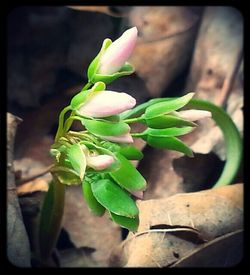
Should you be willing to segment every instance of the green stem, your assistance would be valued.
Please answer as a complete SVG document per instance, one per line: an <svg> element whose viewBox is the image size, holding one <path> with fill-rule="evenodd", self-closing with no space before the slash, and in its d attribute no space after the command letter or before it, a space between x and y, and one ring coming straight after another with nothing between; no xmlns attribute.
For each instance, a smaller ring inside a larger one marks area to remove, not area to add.
<svg viewBox="0 0 250 275"><path fill-rule="evenodd" d="M86 90L91 87L92 83L90 82L86 83L86 84L81 91L81 92Z"/></svg>
<svg viewBox="0 0 250 275"><path fill-rule="evenodd" d="M143 122L144 120L144 119L141 115L141 117L138 117L125 119L122 121L126 123L130 123Z"/></svg>
<svg viewBox="0 0 250 275"><path fill-rule="evenodd" d="M64 132L67 132L70 128L73 122L73 120L69 120L71 121L67 122L67 125L65 125L64 130ZM81 91L81 92L86 90L91 87L92 83L88 82L83 88ZM74 111L72 111L69 117L69 118L73 116L75 116L76 112Z"/></svg>
<svg viewBox="0 0 250 275"><path fill-rule="evenodd" d="M64 206L65 196L65 185L60 182L52 172L53 179L49 185L49 189L45 197L41 212L40 220L39 233L39 242L40 254L39 256L43 264L47 265L46 264L55 246L60 232ZM74 119L80 119L74 116L75 112L73 109L69 117L66 121L64 126L64 117L67 112L71 110L71 106L66 106L61 112L59 116L58 129L55 138L55 142L59 140L68 130L71 126ZM86 90L93 84L88 82L83 88L82 91Z"/></svg>
<svg viewBox="0 0 250 275"><path fill-rule="evenodd" d="M62 218L63 214L65 195L65 185L61 184L55 176L49 185L49 189L45 197L41 213L40 222L39 234L40 254L40 258L43 263L46 264L46 262L49 258L52 252L52 251L56 244L60 231Z"/></svg>
<svg viewBox="0 0 250 275"><path fill-rule="evenodd" d="M236 176L240 167L242 158L242 140L239 132L236 126L228 114L221 108L207 101L200 100L196 99L192 99L186 106L190 108L200 109L209 111L212 113L212 117L223 133L226 150L226 162L223 169L222 173L217 181L213 187L218 187L226 185L232 183Z"/></svg>
<svg viewBox="0 0 250 275"><path fill-rule="evenodd" d="M74 120L78 120L81 121L83 120L79 117L74 115L71 115L65 122L64 128L64 132L67 132L71 126Z"/></svg>
<svg viewBox="0 0 250 275"><path fill-rule="evenodd" d="M58 139L63 135L63 129L64 117L66 113L70 110L71 110L71 106L68 106L64 108L61 112L59 116L59 121L58 128L55 139L55 142L59 140Z"/></svg>

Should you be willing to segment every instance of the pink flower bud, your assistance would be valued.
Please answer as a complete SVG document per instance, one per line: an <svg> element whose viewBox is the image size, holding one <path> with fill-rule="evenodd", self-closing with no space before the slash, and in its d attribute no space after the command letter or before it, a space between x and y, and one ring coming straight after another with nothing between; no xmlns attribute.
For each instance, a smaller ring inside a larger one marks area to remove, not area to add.
<svg viewBox="0 0 250 275"><path fill-rule="evenodd" d="M131 55L136 43L137 38L137 34L138 32L136 27L133 27L124 32L123 34L108 47L106 51L103 55L100 60L100 65L98 71L99 74L108 75L110 75L114 73L119 71L120 69L125 63Z"/></svg>
<svg viewBox="0 0 250 275"><path fill-rule="evenodd" d="M203 110L194 110L190 109L192 110L187 110L179 111L177 115L181 118L182 118L189 121L196 121L205 118L212 117L211 112Z"/></svg>
<svg viewBox="0 0 250 275"><path fill-rule="evenodd" d="M136 103L136 101L133 97L126 93L123 93L111 91L100 91L88 101L80 107L78 111L82 115L89 116L97 118L106 117L113 115L119 114L134 107Z"/></svg>
<svg viewBox="0 0 250 275"><path fill-rule="evenodd" d="M114 158L112 156L108 155L99 155L95 156L88 156L87 159L87 165L95 170L99 171L103 170L107 168L114 162Z"/></svg>
<svg viewBox="0 0 250 275"><path fill-rule="evenodd" d="M135 197L139 199L143 199L143 191L130 191L131 194Z"/></svg>
<svg viewBox="0 0 250 275"><path fill-rule="evenodd" d="M109 141L120 143L133 143L133 139L131 135L128 133L126 133L126 134L118 136L99 136L102 138Z"/></svg>

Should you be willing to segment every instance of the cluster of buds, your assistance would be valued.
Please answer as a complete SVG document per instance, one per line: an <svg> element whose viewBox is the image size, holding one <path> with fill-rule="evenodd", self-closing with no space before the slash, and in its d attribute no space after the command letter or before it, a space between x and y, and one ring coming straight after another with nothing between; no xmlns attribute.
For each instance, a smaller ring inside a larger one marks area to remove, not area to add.
<svg viewBox="0 0 250 275"><path fill-rule="evenodd" d="M132 65L127 62L135 46L137 37L137 29L134 27L124 32L120 38L113 42L109 39L104 40L101 50L88 68L88 85L71 99L70 105L65 110L70 110L71 114L64 123L64 112L61 113L56 141L50 150L55 159L55 164L51 170L52 174L63 184L69 185L82 184L84 197L91 211L97 215L102 215L107 209L112 220L131 231L136 231L139 222L138 209L133 199L143 197L143 192L146 188L146 181L136 168L131 164L130 160L142 160L143 154L133 144L133 138L143 138L149 145L154 147L179 151L192 157L192 150L179 139L175 137L184 135L192 131L196 125L194 121L211 116L210 112L195 110L178 110L188 104L195 93L191 93L179 98L154 100L136 107L136 100L128 93L106 90L106 85L120 77L134 72ZM147 129L140 133L132 133L129 123L139 122L146 125ZM80 121L84 130L76 132L69 129L74 120ZM141 112L134 112L136 108Z"/></svg>

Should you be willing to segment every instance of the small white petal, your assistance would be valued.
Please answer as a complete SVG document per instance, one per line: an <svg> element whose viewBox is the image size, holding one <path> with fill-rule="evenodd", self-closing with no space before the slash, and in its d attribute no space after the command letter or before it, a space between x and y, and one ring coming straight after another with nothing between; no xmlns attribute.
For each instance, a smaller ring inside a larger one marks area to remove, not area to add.
<svg viewBox="0 0 250 275"><path fill-rule="evenodd" d="M136 197L136 198L143 199L143 191L130 191L130 193Z"/></svg>
<svg viewBox="0 0 250 275"><path fill-rule="evenodd" d="M121 143L132 143L134 142L132 136L128 133L123 135L117 136L101 136L103 139L114 142Z"/></svg>
<svg viewBox="0 0 250 275"><path fill-rule="evenodd" d="M87 165L95 170L99 171L103 170L107 168L114 162L114 158L112 156L108 155L100 155L96 156L91 156L87 157Z"/></svg>
<svg viewBox="0 0 250 275"><path fill-rule="evenodd" d="M196 121L201 119L208 118L212 116L211 112L203 110L196 110L190 109L192 110L186 110L180 111L178 112L178 116L186 120L191 121Z"/></svg>

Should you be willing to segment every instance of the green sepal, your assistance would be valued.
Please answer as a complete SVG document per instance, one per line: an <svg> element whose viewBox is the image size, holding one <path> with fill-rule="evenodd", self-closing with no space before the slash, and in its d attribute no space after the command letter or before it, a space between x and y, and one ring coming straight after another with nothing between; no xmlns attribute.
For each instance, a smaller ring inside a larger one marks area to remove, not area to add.
<svg viewBox="0 0 250 275"><path fill-rule="evenodd" d="M104 154L112 156L114 158L114 162L107 168L101 171L102 173L106 173L118 170L120 168L121 164L120 162L114 153L108 149L97 145L87 141L81 141L80 144L83 144L88 147L88 149L92 150L96 150L99 154ZM100 171L97 171L93 169L88 167L88 172L96 173L100 173Z"/></svg>
<svg viewBox="0 0 250 275"><path fill-rule="evenodd" d="M124 216L117 215L111 212L109 212L111 218L114 222L127 229L130 231L135 232L137 231L139 224L139 217L137 216L133 218L124 217Z"/></svg>
<svg viewBox="0 0 250 275"><path fill-rule="evenodd" d="M108 75L99 74L98 71L94 74L91 81L92 83L96 83L97 81L101 81L105 83L106 84L108 84L119 78L123 76L132 75L130 74L134 73L134 69L132 65L130 63L126 62L121 68L118 72Z"/></svg>
<svg viewBox="0 0 250 275"><path fill-rule="evenodd" d="M129 160L141 160L143 158L143 154L140 150L135 147L131 145L126 145L122 146L121 144L120 148L119 153L123 155L123 156Z"/></svg>
<svg viewBox="0 0 250 275"><path fill-rule="evenodd" d="M134 201L130 196L128 192L123 189L116 184L110 179L102 179L100 180L91 182L91 186L93 194L99 203L102 205L111 212L115 213L115 214L127 217L136 217L139 213L139 211Z"/></svg>
<svg viewBox="0 0 250 275"><path fill-rule="evenodd" d="M163 115L179 109L183 107L191 100L194 95L194 93L189 93L184 96L178 98L170 99L169 100L157 103L154 104L148 107L147 108L143 117L146 119L148 119Z"/></svg>
<svg viewBox="0 0 250 275"><path fill-rule="evenodd" d="M88 131L95 135L100 136L119 136L129 132L131 130L130 129L129 125L123 122L113 122L102 120L96 120L98 119L92 120L86 119L82 119L82 122Z"/></svg>
<svg viewBox="0 0 250 275"><path fill-rule="evenodd" d="M94 215L101 216L104 214L105 210L105 208L98 202L94 196L91 188L91 184L89 180L88 181L87 179L82 182L82 189L84 197L85 200L90 210Z"/></svg>
<svg viewBox="0 0 250 275"><path fill-rule="evenodd" d="M112 43L112 40L107 38L103 41L103 43L101 49L97 55L93 60L90 65L89 65L87 74L88 76L89 82L94 83L96 82L94 78L97 70L99 66L99 63L100 59L107 49Z"/></svg>
<svg viewBox="0 0 250 275"><path fill-rule="evenodd" d="M68 147L67 154L68 160L69 160L73 168L78 174L81 180L83 180L86 168L86 158L84 153L80 144L73 144L69 149Z"/></svg>
<svg viewBox="0 0 250 275"><path fill-rule="evenodd" d="M184 143L182 141L175 137L171 137L153 136L148 135L143 137L142 137L148 144L149 145L155 148L157 148L173 150L181 152L190 157L193 157L193 153L191 149Z"/></svg>
<svg viewBox="0 0 250 275"><path fill-rule="evenodd" d="M113 116L105 117L105 121L115 122L119 122L120 120L120 115L111 115ZM100 120L102 120L101 118Z"/></svg>
<svg viewBox="0 0 250 275"><path fill-rule="evenodd" d="M145 122L149 127L157 129L161 129L169 127L178 127L189 126L194 127L198 125L196 123L186 120L185 120L173 115L161 115L156 117L150 118L145 120Z"/></svg>
<svg viewBox="0 0 250 275"><path fill-rule="evenodd" d="M147 136L147 135L159 137L168 137L179 136L184 135L191 132L194 128L192 127L186 126L188 127L175 127L163 129L156 129L148 128L143 132L140 134L143 136Z"/></svg>
<svg viewBox="0 0 250 275"><path fill-rule="evenodd" d="M97 82L92 88L84 91L82 91L75 95L72 99L70 105L72 109L72 110L76 110L88 100L98 92L100 91L104 91L106 87L105 83L101 82Z"/></svg>
<svg viewBox="0 0 250 275"><path fill-rule="evenodd" d="M121 163L121 167L117 170L113 172L110 173L110 176L122 187L129 191L144 190L146 189L146 181L139 171L135 168L131 162L122 155L118 153L115 154L115 155Z"/></svg>

